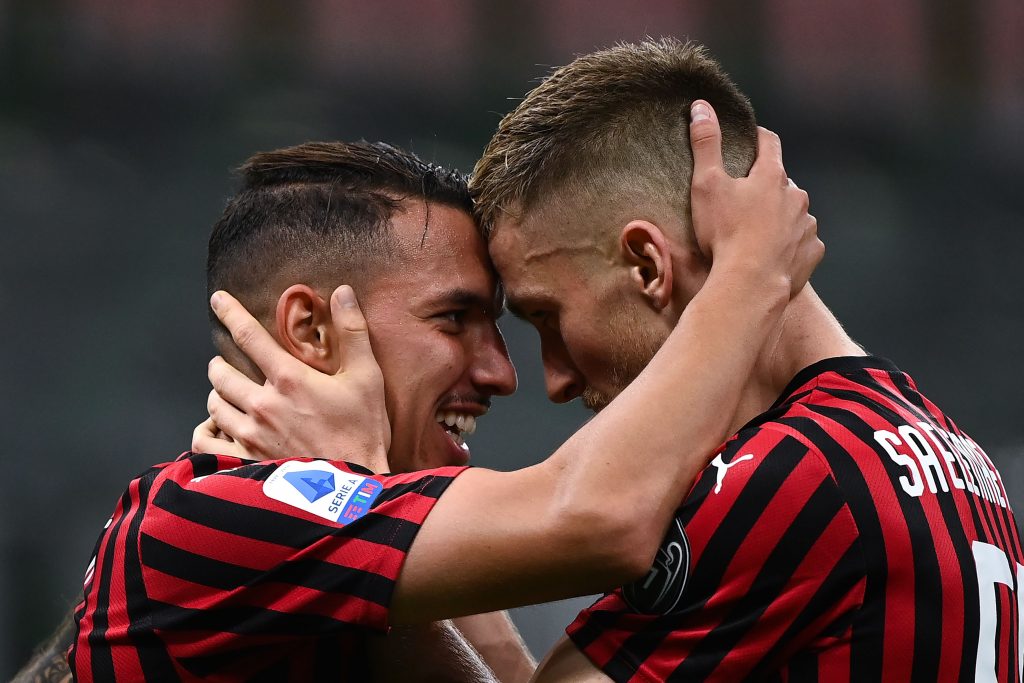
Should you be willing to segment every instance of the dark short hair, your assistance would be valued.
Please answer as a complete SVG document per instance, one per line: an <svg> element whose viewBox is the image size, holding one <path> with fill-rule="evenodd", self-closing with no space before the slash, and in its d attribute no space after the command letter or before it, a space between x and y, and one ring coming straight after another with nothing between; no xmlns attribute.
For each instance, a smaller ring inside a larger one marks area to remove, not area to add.
<svg viewBox="0 0 1024 683"><path fill-rule="evenodd" d="M394 240L389 230L391 217L402 202L409 199L433 202L471 211L471 201L464 174L424 162L415 155L384 143L359 141L310 143L253 155L239 169L243 185L229 201L210 235L207 265L207 293L225 289L241 301L259 319L269 313L265 308L275 289L301 283L317 288L331 288L343 283L364 283L384 266L393 252ZM213 313L209 311L215 332L225 332Z"/></svg>
<svg viewBox="0 0 1024 683"><path fill-rule="evenodd" d="M558 69L527 95L514 111L505 116L477 164L470 183L480 227L487 235L502 212L521 217L551 193L568 190L560 199L578 197L583 209L598 212L608 202L643 196L667 203L688 220L692 156L688 137L689 107L695 99L709 100L718 115L723 135L723 156L727 172L736 177L748 173L756 155L757 134L754 112L750 103L702 45L666 38L624 44L583 56Z"/></svg>

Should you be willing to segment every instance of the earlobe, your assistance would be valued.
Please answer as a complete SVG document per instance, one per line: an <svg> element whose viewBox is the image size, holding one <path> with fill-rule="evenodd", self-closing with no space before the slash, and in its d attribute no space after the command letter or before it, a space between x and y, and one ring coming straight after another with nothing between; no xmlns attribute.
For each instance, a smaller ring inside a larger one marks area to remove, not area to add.
<svg viewBox="0 0 1024 683"><path fill-rule="evenodd" d="M620 249L626 263L630 270L630 279L638 287L654 309L660 311L671 304L673 292L673 264L668 241L659 227L647 221L636 220L631 222L624 227L620 236Z"/></svg>
<svg viewBox="0 0 1024 683"><path fill-rule="evenodd" d="M307 285L297 284L288 288L279 298L275 313L275 320L277 335L282 347L295 357L308 365L324 372L332 372L332 365L335 355L332 348L330 306L316 291Z"/></svg>

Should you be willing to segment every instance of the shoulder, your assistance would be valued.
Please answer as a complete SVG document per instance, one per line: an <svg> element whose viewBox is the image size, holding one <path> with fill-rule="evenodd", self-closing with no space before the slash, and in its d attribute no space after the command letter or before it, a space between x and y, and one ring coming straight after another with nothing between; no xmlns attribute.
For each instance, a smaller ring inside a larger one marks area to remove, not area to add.
<svg viewBox="0 0 1024 683"><path fill-rule="evenodd" d="M749 487L764 490L776 490L785 486L812 486L832 473L816 445L798 432L773 422L742 429L721 447L702 472L691 492L691 497L708 498L709 494L716 497L734 498Z"/></svg>
<svg viewBox="0 0 1024 683"><path fill-rule="evenodd" d="M447 486L465 468L449 467L403 474L375 474L359 466L343 462L308 458L295 458L257 462L224 456L188 453L158 472L152 488L153 517L175 523L181 516L196 521L222 518L259 520L261 524L274 524L274 520L283 516L331 526L344 526L372 512L420 521Z"/></svg>
<svg viewBox="0 0 1024 683"><path fill-rule="evenodd" d="M840 377L818 382L804 390L796 401L778 406L756 418L724 444L712 460L710 470L717 468L720 477L722 466L736 464L735 473L747 469L765 476L772 471L781 476L780 469L798 470L813 475L810 481L826 475L841 489L851 470L857 470L877 459L879 447L876 441L876 428L900 419L898 402L883 389L869 389ZM741 459L749 461L746 466L740 465Z"/></svg>
<svg viewBox="0 0 1024 683"><path fill-rule="evenodd" d="M186 452L173 461L152 467L146 474L150 479L152 496L159 496L164 489L169 491L187 490L211 493L223 489L228 489L244 480L264 480L276 467L277 461L256 462L231 456Z"/></svg>
<svg viewBox="0 0 1024 683"><path fill-rule="evenodd" d="M262 494L274 500L311 513L326 520L344 525L362 517L372 510L375 514L406 518L410 521L421 522L436 501L465 467L446 467L400 474L375 474L364 468L337 461L295 459L276 462L262 485Z"/></svg>
<svg viewBox="0 0 1024 683"><path fill-rule="evenodd" d="M856 535L846 498L826 460L813 444L796 435L767 424L741 431L715 455L700 476L678 512L678 516L697 560L708 549L721 555L723 561L734 555L738 545L770 549L798 527L821 533L818 524L837 524L845 528L844 534Z"/></svg>
<svg viewBox="0 0 1024 683"><path fill-rule="evenodd" d="M847 501L825 460L810 445L792 435L764 425L741 431L716 454L680 507L656 558L654 568L642 582L642 590L636 586L628 587L621 595L632 611L651 613L671 612L677 604L702 604L711 599L739 598L754 583L765 590L781 591L791 577L802 571L817 576L838 564L843 556L858 544L859 533ZM860 571L859 556L850 561L855 575Z"/></svg>

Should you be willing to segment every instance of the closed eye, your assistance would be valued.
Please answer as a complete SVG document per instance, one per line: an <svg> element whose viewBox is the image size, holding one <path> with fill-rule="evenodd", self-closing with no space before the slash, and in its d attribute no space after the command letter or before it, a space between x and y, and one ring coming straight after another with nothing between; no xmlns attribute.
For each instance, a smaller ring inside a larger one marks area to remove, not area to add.
<svg viewBox="0 0 1024 683"><path fill-rule="evenodd" d="M558 314L548 310L534 310L526 313L522 318L538 330L547 329L558 329Z"/></svg>
<svg viewBox="0 0 1024 683"><path fill-rule="evenodd" d="M445 311L434 316L439 321L442 331L452 334L459 334L464 330L465 324L465 320L468 314L467 309L452 309L454 310Z"/></svg>

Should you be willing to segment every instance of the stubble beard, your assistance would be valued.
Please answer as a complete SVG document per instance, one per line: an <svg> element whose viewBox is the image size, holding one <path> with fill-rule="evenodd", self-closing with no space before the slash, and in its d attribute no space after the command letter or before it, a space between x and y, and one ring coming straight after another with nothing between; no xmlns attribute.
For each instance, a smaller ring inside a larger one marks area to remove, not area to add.
<svg viewBox="0 0 1024 683"><path fill-rule="evenodd" d="M587 385L581 395L581 401L586 408L596 413L604 408L641 373L664 342L664 338L659 338L654 332L644 325L634 311L628 309L620 316L621 320L609 323L608 339L617 339L617 347L609 349L607 377L610 388L606 393Z"/></svg>

